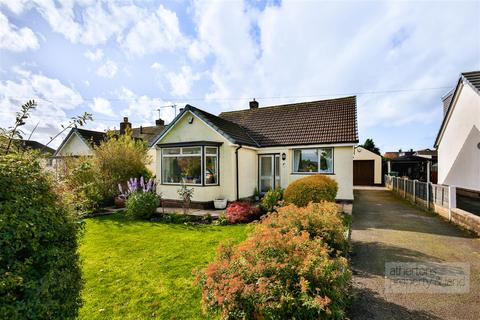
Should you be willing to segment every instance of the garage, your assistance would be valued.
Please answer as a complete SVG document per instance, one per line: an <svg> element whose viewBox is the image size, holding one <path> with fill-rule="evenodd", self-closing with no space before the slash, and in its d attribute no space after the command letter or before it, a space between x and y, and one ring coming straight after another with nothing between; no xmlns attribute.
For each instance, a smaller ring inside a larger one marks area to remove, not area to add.
<svg viewBox="0 0 480 320"><path fill-rule="evenodd" d="M353 186L366 186L381 185L382 181L382 158L381 156L361 147L356 147L354 150L353 173Z"/></svg>
<svg viewBox="0 0 480 320"><path fill-rule="evenodd" d="M374 164L375 164L374 160L357 160L353 162L354 167L353 172L354 181L353 179L353 185L358 186L364 185L365 186L369 186L374 185Z"/></svg>

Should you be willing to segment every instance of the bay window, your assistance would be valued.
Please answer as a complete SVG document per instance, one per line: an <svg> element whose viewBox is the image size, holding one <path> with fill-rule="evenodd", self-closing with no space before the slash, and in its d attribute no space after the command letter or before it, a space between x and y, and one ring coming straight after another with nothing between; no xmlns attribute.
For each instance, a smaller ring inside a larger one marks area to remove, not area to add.
<svg viewBox="0 0 480 320"><path fill-rule="evenodd" d="M209 185L218 185L218 173L219 169L218 162L218 147L202 146L190 146L186 147L182 147L162 148L162 183L167 184Z"/></svg>
<svg viewBox="0 0 480 320"><path fill-rule="evenodd" d="M308 149L294 149L293 166L293 173L318 173L333 174L333 148L312 148Z"/></svg>

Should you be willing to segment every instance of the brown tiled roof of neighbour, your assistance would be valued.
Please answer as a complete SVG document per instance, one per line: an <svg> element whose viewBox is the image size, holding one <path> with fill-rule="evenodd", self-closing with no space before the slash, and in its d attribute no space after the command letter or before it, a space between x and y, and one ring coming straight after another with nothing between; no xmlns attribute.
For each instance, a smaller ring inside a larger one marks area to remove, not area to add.
<svg viewBox="0 0 480 320"><path fill-rule="evenodd" d="M299 145L333 143L358 143L356 109L356 96L342 98L264 107L220 113L219 117L244 128L247 134L261 147L288 145Z"/></svg>
<svg viewBox="0 0 480 320"><path fill-rule="evenodd" d="M399 156L399 152L385 152L383 156L384 158L391 159L395 158Z"/></svg>
<svg viewBox="0 0 480 320"><path fill-rule="evenodd" d="M146 127L142 127L132 128L132 137L137 139L141 139L149 144L151 143L156 136L162 132L165 126L144 126Z"/></svg>
<svg viewBox="0 0 480 320"><path fill-rule="evenodd" d="M466 72L462 73L463 78L468 82L476 89L477 93L480 93L480 71L473 71L471 72Z"/></svg>

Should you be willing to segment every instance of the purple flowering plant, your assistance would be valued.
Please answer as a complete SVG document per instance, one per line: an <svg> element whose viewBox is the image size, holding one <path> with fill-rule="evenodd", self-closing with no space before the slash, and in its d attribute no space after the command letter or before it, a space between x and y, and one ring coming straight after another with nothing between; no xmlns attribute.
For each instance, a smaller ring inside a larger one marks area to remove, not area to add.
<svg viewBox="0 0 480 320"><path fill-rule="evenodd" d="M137 192L151 192L155 193L156 189L156 184L155 180L151 177L146 183L143 176L141 176L140 179L136 178L130 178L127 182L127 189L123 190L122 184L118 184L118 188L120 193L120 197L127 199L132 193Z"/></svg>

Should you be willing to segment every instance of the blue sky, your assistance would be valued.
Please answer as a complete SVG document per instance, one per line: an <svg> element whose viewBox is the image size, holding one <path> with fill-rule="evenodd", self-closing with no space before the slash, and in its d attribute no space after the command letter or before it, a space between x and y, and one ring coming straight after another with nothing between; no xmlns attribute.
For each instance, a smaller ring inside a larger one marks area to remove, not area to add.
<svg viewBox="0 0 480 320"><path fill-rule="evenodd" d="M480 70L480 2L385 1L375 2L341 1L142 1L98 1L0 0L0 127L11 124L19 105L31 98L37 99L38 109L25 129L27 133L39 122L38 128L32 138L45 143L71 116L87 111L94 114L95 121L89 124L88 128L99 130L116 127L123 116L128 116L134 125L152 125L158 116L158 107L175 103L180 107L187 103L216 114L226 110L246 108L250 99L256 97L262 106L323 99L357 94L360 139L373 138L382 151L412 148L432 147L442 116L441 97L454 86L461 71ZM167 122L173 118L173 109L165 108L160 112Z"/></svg>

